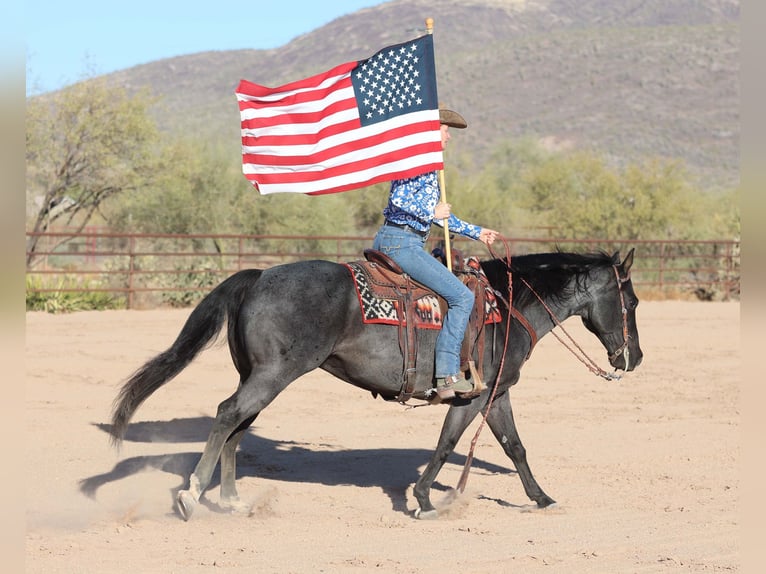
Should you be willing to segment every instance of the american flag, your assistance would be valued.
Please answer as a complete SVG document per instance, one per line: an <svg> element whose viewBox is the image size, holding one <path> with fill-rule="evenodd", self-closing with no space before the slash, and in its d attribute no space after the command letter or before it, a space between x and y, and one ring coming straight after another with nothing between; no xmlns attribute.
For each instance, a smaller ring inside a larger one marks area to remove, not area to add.
<svg viewBox="0 0 766 574"><path fill-rule="evenodd" d="M388 47L367 59L339 65L326 72L275 88L270 88L242 80L236 91L241 118L243 174L263 194L286 192L325 194L346 191L393 179L405 178L444 168L443 164L432 34Z"/></svg>

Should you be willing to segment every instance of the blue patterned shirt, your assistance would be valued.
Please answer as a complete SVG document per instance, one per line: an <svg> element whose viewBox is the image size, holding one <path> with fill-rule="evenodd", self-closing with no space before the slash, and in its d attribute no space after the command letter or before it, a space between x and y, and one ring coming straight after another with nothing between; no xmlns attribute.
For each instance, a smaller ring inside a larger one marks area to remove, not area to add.
<svg viewBox="0 0 766 574"><path fill-rule="evenodd" d="M383 212L385 219L391 223L408 225L417 230L423 232L429 231L432 224L443 227L444 221L439 219L434 219L435 208L440 199L440 191L437 172L433 171L412 178L395 180L391 182L389 202ZM448 227L450 231L476 240L480 238L481 227L465 222L451 214L448 219Z"/></svg>

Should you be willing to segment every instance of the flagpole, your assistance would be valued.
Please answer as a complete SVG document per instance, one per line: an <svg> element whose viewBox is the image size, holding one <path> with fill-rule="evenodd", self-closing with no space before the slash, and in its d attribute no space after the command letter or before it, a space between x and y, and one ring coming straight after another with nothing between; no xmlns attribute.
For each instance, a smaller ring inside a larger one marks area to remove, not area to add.
<svg viewBox="0 0 766 574"><path fill-rule="evenodd" d="M452 271L452 258L450 241L448 223L448 218L443 219L444 236L445 250L446 264L449 270ZM440 201L445 203L447 202L446 187L444 172L444 168L439 171L439 181L441 197L440 196ZM427 34L433 34L433 19L429 17L425 20Z"/></svg>

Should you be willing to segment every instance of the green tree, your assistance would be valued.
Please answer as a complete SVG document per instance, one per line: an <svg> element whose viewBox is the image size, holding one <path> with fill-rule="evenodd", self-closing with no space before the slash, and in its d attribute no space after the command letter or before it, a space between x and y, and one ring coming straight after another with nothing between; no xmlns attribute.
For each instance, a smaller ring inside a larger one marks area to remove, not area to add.
<svg viewBox="0 0 766 574"><path fill-rule="evenodd" d="M117 198L110 206L108 217L110 225L120 231L146 233L191 234L217 234L237 231L237 225L242 204L240 199L246 188L246 182L223 149L189 138L164 140L157 150L153 177L138 188Z"/></svg>
<svg viewBox="0 0 766 574"><path fill-rule="evenodd" d="M390 186L389 182L375 184L368 187L341 194L346 199L352 221L353 228L349 228L348 233L354 233L368 235L374 235L377 231L383 220L382 212L387 203Z"/></svg>
<svg viewBox="0 0 766 574"><path fill-rule="evenodd" d="M261 196L242 175L240 157L230 150L200 141L185 139L170 141L159 150L156 168L156 173L150 184L129 194L123 194L110 209L109 222L116 230L149 233L196 234L305 235L344 235L356 233L355 215L362 202L363 190L317 197L289 193ZM308 240L298 247L307 250L316 249L315 242ZM280 240L272 240L269 244L273 249L281 246Z"/></svg>
<svg viewBox="0 0 766 574"><path fill-rule="evenodd" d="M151 100L144 92L131 96L124 89L107 86L102 80L89 80L50 95L32 98L27 102L26 119L27 203L30 208L28 226L34 232L46 231L53 222L60 221L79 232L101 208L106 200L126 191L136 189L153 173L148 166L152 161L157 129L148 112ZM33 265L38 238L32 235L27 244L27 266Z"/></svg>
<svg viewBox="0 0 766 574"><path fill-rule="evenodd" d="M446 157L445 176L448 201L452 204L454 213L466 221L498 230L502 233L509 236L515 233L523 233L526 228L537 225L521 199L526 192L525 172L538 166L548 157L548 153L544 150L532 139L527 138L520 140L506 142L497 146L484 168L477 173L463 157Z"/></svg>
<svg viewBox="0 0 766 574"><path fill-rule="evenodd" d="M642 239L690 239L709 231L713 214L703 207L709 203L709 197L693 186L687 173L679 162L651 158L638 164L632 164L621 170L608 166L605 160L589 152L575 152L567 155L553 155L547 160L526 172L525 179L526 189L522 196L522 203L539 224L554 226L560 237Z"/></svg>

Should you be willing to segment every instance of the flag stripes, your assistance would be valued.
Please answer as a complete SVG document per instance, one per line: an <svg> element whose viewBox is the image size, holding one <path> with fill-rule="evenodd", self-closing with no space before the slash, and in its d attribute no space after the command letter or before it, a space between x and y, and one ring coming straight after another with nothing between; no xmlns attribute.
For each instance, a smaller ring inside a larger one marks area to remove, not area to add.
<svg viewBox="0 0 766 574"><path fill-rule="evenodd" d="M286 192L313 194L336 193L398 178L410 177L443 167L438 105L436 95L432 37L428 36L383 50L368 60L343 64L323 73L276 88L270 88L242 80L236 91L241 117L243 175L263 194ZM393 77L387 54L398 48L403 54L406 47L409 67L419 73L406 75L400 62L396 80L370 81L370 89L359 88L363 72L372 78L373 63L378 80L385 70ZM408 101L396 94L402 87L407 93ZM420 52L427 56L420 62Z"/></svg>

